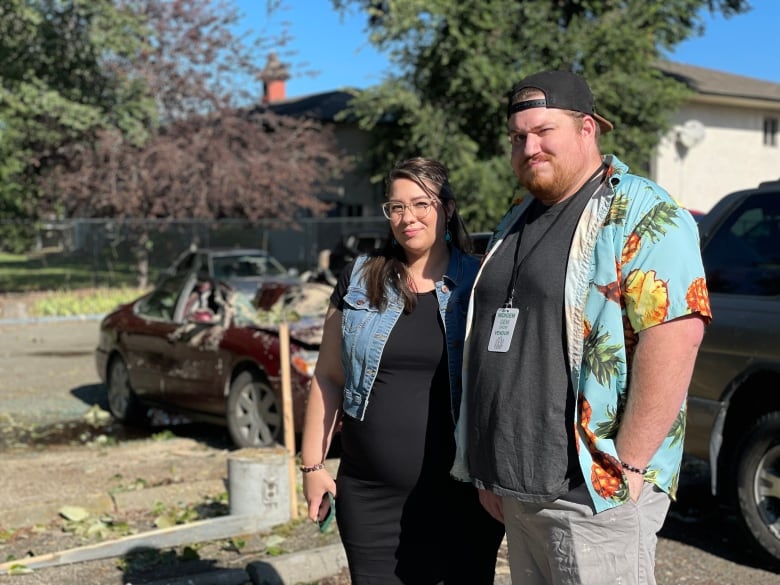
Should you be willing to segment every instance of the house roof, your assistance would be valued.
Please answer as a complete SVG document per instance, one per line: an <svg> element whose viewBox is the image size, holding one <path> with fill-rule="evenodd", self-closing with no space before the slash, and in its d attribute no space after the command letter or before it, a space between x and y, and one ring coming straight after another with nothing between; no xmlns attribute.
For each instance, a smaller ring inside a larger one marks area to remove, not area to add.
<svg viewBox="0 0 780 585"><path fill-rule="evenodd" d="M267 105L268 109L277 114L287 116L312 118L324 122L334 122L337 114L346 110L355 93L348 90L335 90L272 103Z"/></svg>
<svg viewBox="0 0 780 585"><path fill-rule="evenodd" d="M661 71L677 79L699 94L727 98L766 100L780 102L780 84L749 77L737 75L701 67L665 61L657 65Z"/></svg>
<svg viewBox="0 0 780 585"><path fill-rule="evenodd" d="M713 101L753 101L772 102L780 107L780 84L753 78L695 66L668 61L661 61L656 65L659 70L683 83L698 94L698 97ZM348 109L349 103L356 94L356 90L347 88L343 90L335 90L294 98L290 98L261 106L277 114L298 117L306 117L325 122L335 122L338 114Z"/></svg>

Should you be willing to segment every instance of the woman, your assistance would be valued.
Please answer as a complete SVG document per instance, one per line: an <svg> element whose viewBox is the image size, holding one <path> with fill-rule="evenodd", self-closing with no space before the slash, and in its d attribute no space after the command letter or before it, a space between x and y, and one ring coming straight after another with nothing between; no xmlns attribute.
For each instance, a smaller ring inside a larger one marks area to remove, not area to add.
<svg viewBox="0 0 780 585"><path fill-rule="evenodd" d="M474 486L456 481L448 475L454 456L454 424L460 402L462 351L467 303L479 261L466 253L470 248L469 237L457 212L446 168L432 159L412 158L397 165L387 176L384 209L391 231L387 245L377 254L359 257L344 269L333 292L307 407L301 453L304 491L311 520L322 520L328 512L328 491L336 496L336 518L349 565L353 585L400 584L493 584L497 550L503 536L503 526L483 511ZM341 421L341 460L336 483L322 465L338 422Z"/></svg>

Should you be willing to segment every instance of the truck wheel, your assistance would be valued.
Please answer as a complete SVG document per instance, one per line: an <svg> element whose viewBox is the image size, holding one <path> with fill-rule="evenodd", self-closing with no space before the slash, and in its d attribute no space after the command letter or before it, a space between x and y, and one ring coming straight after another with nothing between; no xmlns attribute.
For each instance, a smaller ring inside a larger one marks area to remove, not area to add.
<svg viewBox="0 0 780 585"><path fill-rule="evenodd" d="M258 375L250 372L243 372L237 376L231 385L227 401L227 423L230 436L237 447L267 447L275 445L280 440L282 431L282 413L275 395L269 384Z"/></svg>
<svg viewBox="0 0 780 585"><path fill-rule="evenodd" d="M107 398L110 411L114 418L123 423L143 423L145 418L145 411L142 407L130 383L127 367L123 359L118 356L113 356L110 361L107 379Z"/></svg>
<svg viewBox="0 0 780 585"><path fill-rule="evenodd" d="M757 551L759 556L763 556L774 563L780 561L780 411L766 414L759 418L743 437L736 452L736 499L738 506L738 519L748 540Z"/></svg>

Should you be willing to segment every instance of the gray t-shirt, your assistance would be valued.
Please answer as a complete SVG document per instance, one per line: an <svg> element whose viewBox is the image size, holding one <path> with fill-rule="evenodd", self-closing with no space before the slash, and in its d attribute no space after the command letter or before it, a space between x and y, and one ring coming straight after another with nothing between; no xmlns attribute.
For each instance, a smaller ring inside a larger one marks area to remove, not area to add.
<svg viewBox="0 0 780 585"><path fill-rule="evenodd" d="M566 266L575 226L595 187L592 181L569 199L548 208L536 200L518 221L484 267L474 293L474 322L467 367L471 390L469 394L469 469L478 486L528 502L552 501L583 482L577 459L574 432L574 394L569 376L564 317L564 286ZM509 350L504 353L487 351L496 311L510 299L519 312Z"/></svg>

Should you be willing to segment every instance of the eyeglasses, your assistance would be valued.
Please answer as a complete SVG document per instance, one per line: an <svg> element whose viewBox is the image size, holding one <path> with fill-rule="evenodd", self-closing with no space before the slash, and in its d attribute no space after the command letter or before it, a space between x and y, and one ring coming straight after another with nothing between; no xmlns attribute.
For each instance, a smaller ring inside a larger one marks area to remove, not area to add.
<svg viewBox="0 0 780 585"><path fill-rule="evenodd" d="M407 205L403 203L395 201L389 201L382 204L381 208L385 217L390 220L400 220L403 216L407 207L416 219L422 219L427 216L434 204L434 202L427 200L420 200Z"/></svg>

